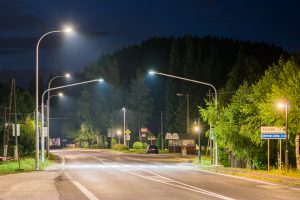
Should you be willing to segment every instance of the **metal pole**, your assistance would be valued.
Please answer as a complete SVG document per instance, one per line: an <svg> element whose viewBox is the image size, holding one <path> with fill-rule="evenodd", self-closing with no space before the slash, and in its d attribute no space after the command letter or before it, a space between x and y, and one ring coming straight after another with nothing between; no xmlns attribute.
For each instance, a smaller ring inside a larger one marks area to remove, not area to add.
<svg viewBox="0 0 300 200"><path fill-rule="evenodd" d="M280 165L280 171L282 169L281 164L282 166L282 153L281 152L282 148L280 147L282 147L281 140L280 138L280 140L279 143L280 141L279 145L280 151L279 149L280 159L279 167Z"/></svg>
<svg viewBox="0 0 300 200"><path fill-rule="evenodd" d="M200 132L199 130L198 141L198 147L199 145L198 153L198 159L200 166L201 164L201 145L200 136Z"/></svg>
<svg viewBox="0 0 300 200"><path fill-rule="evenodd" d="M49 122L50 118L49 120L50 114L50 90L48 93L47 104L46 102L47 106L47 122L48 136L46 138L46 150L47 148L46 154L47 159L49 156L49 152L50 148L49 145L50 129L50 120ZM51 84L54 79L59 78L64 76L56 76L50 80L48 84L48 91L51 87Z"/></svg>
<svg viewBox="0 0 300 200"><path fill-rule="evenodd" d="M186 78L176 76L172 75L159 72L151 72L152 74L155 73L153 74L158 74L160 75L169 77L182 80L196 83L206 85L212 87L215 93L215 104L217 110L217 103L218 105L217 96L217 91L216 89L212 84L200 81L198 81ZM219 164L218 153L218 148L217 141L214 137L215 154L216 158L215 159L215 165L218 165Z"/></svg>
<svg viewBox="0 0 300 200"><path fill-rule="evenodd" d="M42 104L41 102L42 109L41 107L42 117L42 121L41 125L42 123L41 130L41 162L44 162L44 145L45 141L44 134L44 102L42 97Z"/></svg>
<svg viewBox="0 0 300 200"><path fill-rule="evenodd" d="M126 123L126 108L124 107L123 109L124 113L123 120L124 118L123 131L124 141L124 145L126 145L126 140L125 131L126 127L124 126L126 126L125 121Z"/></svg>
<svg viewBox="0 0 300 200"><path fill-rule="evenodd" d="M16 83L15 79L11 80L13 81L14 99L14 116L15 120L14 118L15 124L14 123L15 128L14 126L15 130L15 145L14 152L15 158L17 161L19 156L18 153L18 140L17 136L18 138L17 133L17 116L16 112L17 114L16 105Z"/></svg>
<svg viewBox="0 0 300 200"><path fill-rule="evenodd" d="M187 125L186 130L187 128L186 132L187 130L187 134L189 134L189 95L187 92L186 96L187 100Z"/></svg>
<svg viewBox="0 0 300 200"><path fill-rule="evenodd" d="M270 140L268 138L268 148L267 146L268 150L268 170L269 172L270 162L270 151L269 147L270 143L269 142Z"/></svg>
<svg viewBox="0 0 300 200"><path fill-rule="evenodd" d="M102 82L104 80L102 79L95 79L87 81L71 84L62 86L51 88L48 89L43 92L42 97L42 118L41 127L45 127L44 126L44 115L43 111L45 110L43 110L44 96L45 94L50 91L64 88L74 86L85 84L93 82L100 82L98 81ZM42 142L42 160L44 157L44 152L43 148L44 146ZM41 133L43 139L44 133L43 128L42 128ZM44 141L44 139L41 140ZM40 160L38 159L37 159L38 161ZM38 163L39 165L39 162Z"/></svg>
<svg viewBox="0 0 300 200"><path fill-rule="evenodd" d="M161 110L161 145L162 151L164 148L164 140L163 127L163 113Z"/></svg>
<svg viewBox="0 0 300 200"><path fill-rule="evenodd" d="M41 36L37 43L36 50L36 118L37 118L35 126L36 132L36 156L35 165L35 169L38 170L40 169L39 150L39 138L38 121L38 114L39 96L39 89L38 85L39 79L39 72L38 74L39 66L39 45L42 39L49 34L58 32L62 32L60 31L51 31Z"/></svg>
<svg viewBox="0 0 300 200"><path fill-rule="evenodd" d="M286 103L286 136L285 151L285 165L287 170L289 167L289 163L288 152L289 154L288 145L288 137L289 139L288 132L288 103Z"/></svg>

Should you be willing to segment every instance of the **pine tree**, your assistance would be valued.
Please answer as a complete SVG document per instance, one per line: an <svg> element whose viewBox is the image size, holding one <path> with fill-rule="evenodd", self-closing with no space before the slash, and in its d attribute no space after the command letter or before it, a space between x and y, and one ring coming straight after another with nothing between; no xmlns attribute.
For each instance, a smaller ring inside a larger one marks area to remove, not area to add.
<svg viewBox="0 0 300 200"><path fill-rule="evenodd" d="M174 114L177 110L177 103L178 103L177 99L176 94L178 91L178 81L175 79L170 78L166 80L166 85L165 108L166 112L165 117L166 123L165 127L167 132L175 132L174 122L174 118L175 118ZM181 61L179 49L177 40L175 38L172 43L169 62L169 68L168 73L174 75L180 74Z"/></svg>

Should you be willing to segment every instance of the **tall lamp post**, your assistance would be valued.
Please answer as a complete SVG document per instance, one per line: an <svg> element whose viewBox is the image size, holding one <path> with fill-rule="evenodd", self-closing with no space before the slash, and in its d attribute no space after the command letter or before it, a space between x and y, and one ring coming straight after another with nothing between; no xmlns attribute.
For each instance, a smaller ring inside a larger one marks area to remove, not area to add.
<svg viewBox="0 0 300 200"><path fill-rule="evenodd" d="M49 123L50 117L50 99L53 97L57 97L55 96L62 97L63 95L63 93L61 92L56 95L53 95L49 96L48 94L48 98L46 103L47 107L47 133L46 146L47 152L46 150L46 155L47 159L49 157L50 143L49 136L50 138L50 127L49 129L50 121ZM47 93L50 94L50 92Z"/></svg>
<svg viewBox="0 0 300 200"><path fill-rule="evenodd" d="M47 106L47 123L48 137L46 137L46 150L47 148L46 155L46 156L48 159L50 147L49 146L50 129L50 123L49 119L50 111L50 90L48 93L47 104L46 102ZM58 78L69 78L71 74L67 73L63 76L56 76L51 79L48 84L48 89L52 88L51 87L51 85L52 81Z"/></svg>
<svg viewBox="0 0 300 200"><path fill-rule="evenodd" d="M168 74L155 71L151 71L147 72L151 75L155 75L156 74L168 77L182 80L195 83L205 85L212 87L215 93L215 105L217 109L217 91L216 89L212 84L200 81L195 80L182 77L172 75ZM219 158L218 153L218 146L216 141L215 143L215 165L219 165L218 156Z"/></svg>
<svg viewBox="0 0 300 200"><path fill-rule="evenodd" d="M186 96L187 110L186 111L187 119L185 120L187 120L186 124L187 122L186 127L186 133L189 134L189 95L187 92ZM175 94L178 96L185 96L183 94L179 93Z"/></svg>
<svg viewBox="0 0 300 200"><path fill-rule="evenodd" d="M39 80L39 72L38 74L39 66L39 47L40 43L44 37L50 34L54 33L58 33L63 32L67 33L72 31L72 28L69 27L62 30L57 30L48 32L41 36L38 41L36 47L36 118L37 118L35 126L36 132L36 156L35 165L35 169L38 170L40 169L39 150L39 138L38 121L38 116L39 110L38 112L39 100L39 88L38 84Z"/></svg>
<svg viewBox="0 0 300 200"><path fill-rule="evenodd" d="M99 79L95 79L87 81L81 82L76 83L62 86L58 87L51 88L44 91L42 95L42 101L41 105L42 109L42 117L41 128L42 126L41 133L41 159L43 163L44 161L44 127L43 129L44 125L44 95L48 92L54 90L70 87L85 84L95 82L101 82L105 81L101 78Z"/></svg>
<svg viewBox="0 0 300 200"><path fill-rule="evenodd" d="M123 140L124 144L125 146L126 144L126 137L125 133L126 129L126 108L124 107L122 108L123 112L123 132L124 142Z"/></svg>
<svg viewBox="0 0 300 200"><path fill-rule="evenodd" d="M289 106L287 102L285 103L279 103L278 106L280 108L284 108L285 110L285 118L286 132L286 136L285 151L285 165L288 170L289 167L289 160L288 153L289 155L288 142L288 137L289 139L288 130L288 108Z"/></svg>

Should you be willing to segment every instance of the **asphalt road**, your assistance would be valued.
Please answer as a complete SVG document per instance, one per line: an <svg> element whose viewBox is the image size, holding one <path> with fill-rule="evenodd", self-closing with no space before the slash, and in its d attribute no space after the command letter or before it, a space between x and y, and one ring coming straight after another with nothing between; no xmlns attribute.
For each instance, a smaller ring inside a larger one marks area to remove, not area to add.
<svg viewBox="0 0 300 200"><path fill-rule="evenodd" d="M164 200L169 199L174 200L229 199L265 199L263 200L272 199L300 199L300 189L290 187L277 184L241 178L204 171L187 163L180 159L169 158L167 155L136 155L106 152L84 151L62 151L54 151L62 158L60 174L55 180L55 185L58 193L59 199L68 199L119 200L155 200Z"/></svg>

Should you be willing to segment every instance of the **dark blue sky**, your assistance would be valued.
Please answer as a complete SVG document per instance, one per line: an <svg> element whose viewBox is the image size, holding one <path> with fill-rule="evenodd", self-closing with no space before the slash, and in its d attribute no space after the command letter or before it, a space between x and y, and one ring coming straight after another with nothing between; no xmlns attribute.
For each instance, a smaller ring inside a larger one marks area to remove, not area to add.
<svg viewBox="0 0 300 200"><path fill-rule="evenodd" d="M300 28L299 24L300 14L300 2L288 0L251 0L247 1L219 0L87 0L53 0L49 1L39 0L0 0L0 73L1 83L4 79L3 75L10 69L10 74L35 70L35 47L38 37L49 31L58 29L68 22L77 27L77 32L68 38L60 34L54 34L44 39L40 47L41 57L40 67L45 76L50 71L81 71L84 66L97 59L104 52L111 51L130 44L138 43L152 36L181 36L188 33L200 36L204 36L208 34L242 40L263 41L281 46L289 52L300 50Z"/></svg>

